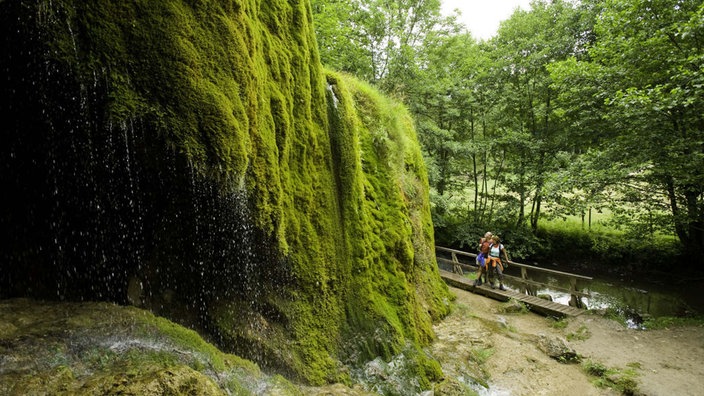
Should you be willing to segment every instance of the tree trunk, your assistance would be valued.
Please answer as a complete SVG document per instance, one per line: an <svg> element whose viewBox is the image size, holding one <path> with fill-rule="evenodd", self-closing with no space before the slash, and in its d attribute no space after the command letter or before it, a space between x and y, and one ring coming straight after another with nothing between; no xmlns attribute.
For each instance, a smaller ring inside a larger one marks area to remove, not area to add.
<svg viewBox="0 0 704 396"><path fill-rule="evenodd" d="M677 196L675 191L674 180L670 174L665 177L665 183L667 190L668 197L670 201L670 209L672 213L674 218L675 228L676 233L681 242L686 246L688 245L688 237L687 230L684 224L680 218L680 209L677 200Z"/></svg>
<svg viewBox="0 0 704 396"><path fill-rule="evenodd" d="M537 233L539 219L541 210L542 196L542 181L537 188L534 200L535 204L535 209L531 216L531 229L535 235L536 231Z"/></svg>

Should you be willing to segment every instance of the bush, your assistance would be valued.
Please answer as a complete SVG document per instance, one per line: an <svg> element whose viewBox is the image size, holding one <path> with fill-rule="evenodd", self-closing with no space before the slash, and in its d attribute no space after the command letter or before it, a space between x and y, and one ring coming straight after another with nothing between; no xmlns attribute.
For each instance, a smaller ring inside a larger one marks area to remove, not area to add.
<svg viewBox="0 0 704 396"><path fill-rule="evenodd" d="M640 238L633 235L607 229L595 231L585 230L577 227L555 223L544 223L539 226L537 237L544 242L539 251L544 258L558 262L564 259L565 252L569 252L568 259L572 262L579 261L602 265L607 268L626 268L631 271L636 270L655 270L668 264L673 260L682 259L681 255L683 250L679 242L671 237L659 236L653 237L649 236Z"/></svg>

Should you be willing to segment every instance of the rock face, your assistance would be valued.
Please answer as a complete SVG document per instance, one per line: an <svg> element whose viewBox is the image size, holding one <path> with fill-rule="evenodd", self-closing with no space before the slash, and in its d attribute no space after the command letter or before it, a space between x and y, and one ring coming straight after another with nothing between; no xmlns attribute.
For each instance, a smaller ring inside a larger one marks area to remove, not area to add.
<svg viewBox="0 0 704 396"><path fill-rule="evenodd" d="M0 298L24 296L78 300L101 300L135 304L205 331L227 349L292 377L314 384L348 379L344 365L354 365L380 356L387 360L410 346L413 350L432 339L431 321L447 314L449 295L436 270L425 170L411 120L404 108L351 78L322 70L317 56L308 1L285 0L49 1L0 1L0 27L3 39L0 66L7 82L0 87L4 133L0 153L0 179L7 203L0 209L4 246L0 258ZM438 373L435 365L419 362L421 386Z"/></svg>

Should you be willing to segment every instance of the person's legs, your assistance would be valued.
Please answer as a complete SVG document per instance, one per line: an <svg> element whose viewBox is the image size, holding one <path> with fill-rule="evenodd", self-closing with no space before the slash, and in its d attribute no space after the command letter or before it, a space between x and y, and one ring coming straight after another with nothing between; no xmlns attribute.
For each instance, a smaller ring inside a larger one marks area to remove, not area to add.
<svg viewBox="0 0 704 396"><path fill-rule="evenodd" d="M488 256L487 261L488 278L488 282L487 282L492 289L495 288L494 283L495 274L496 268L496 263L494 259L494 258L489 257Z"/></svg>
<svg viewBox="0 0 704 396"><path fill-rule="evenodd" d="M478 273L477 277L474 282L474 286L480 286L482 283L482 274L486 272L485 267L485 266L480 264L477 271Z"/></svg>
<svg viewBox="0 0 704 396"><path fill-rule="evenodd" d="M499 289L502 290L506 290L503 284L503 268L502 264L499 259L499 261L496 266L496 270L498 275L499 283Z"/></svg>
<svg viewBox="0 0 704 396"><path fill-rule="evenodd" d="M478 274L477 277L474 282L474 286L480 286L482 283L482 279L481 281L482 274L486 271L485 266L485 258L481 252L477 257L476 262L478 266L478 271L477 269Z"/></svg>

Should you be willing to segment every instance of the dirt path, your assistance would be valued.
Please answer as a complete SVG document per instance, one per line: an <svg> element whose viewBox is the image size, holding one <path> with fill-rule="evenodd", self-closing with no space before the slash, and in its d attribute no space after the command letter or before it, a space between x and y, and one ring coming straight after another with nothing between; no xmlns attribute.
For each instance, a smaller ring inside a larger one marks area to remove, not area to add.
<svg viewBox="0 0 704 396"><path fill-rule="evenodd" d="M468 376L487 379L488 389L476 384L475 389L483 395L619 395L621 391L605 387L598 387L593 383L600 378L602 382L613 381L628 385L630 379L637 389L636 394L659 396L704 394L704 327L690 327L645 331L628 329L616 322L596 315L588 314L566 320L566 325L533 313L501 313L506 304L458 289L452 289L457 297L457 308L450 316L435 327L438 340L430 350L441 362L445 373L466 383ZM616 369L618 373L609 373L599 377L586 374L583 363L564 364L550 357L536 346L541 335L545 338L569 340L566 345L596 368Z"/></svg>

